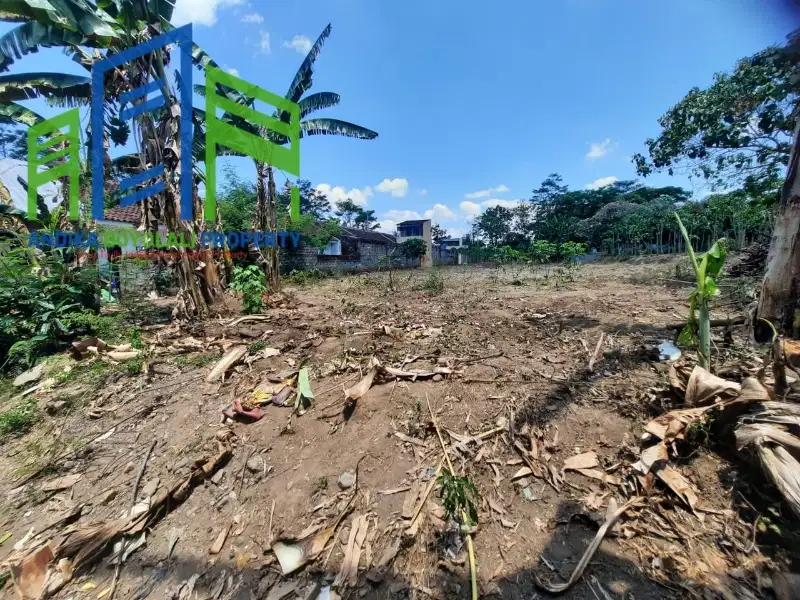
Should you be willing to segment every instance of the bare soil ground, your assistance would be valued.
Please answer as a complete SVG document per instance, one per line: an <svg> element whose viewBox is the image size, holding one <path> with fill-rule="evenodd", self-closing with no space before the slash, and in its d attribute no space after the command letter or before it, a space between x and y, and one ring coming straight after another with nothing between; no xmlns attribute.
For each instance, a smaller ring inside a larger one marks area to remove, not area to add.
<svg viewBox="0 0 800 600"><path fill-rule="evenodd" d="M191 488L183 504L168 507L146 530L146 544L128 557L120 571L114 598L308 598L313 584L338 573L353 525L365 514L368 527L354 587L338 589L345 598L467 598L470 594L468 561L459 538L436 533L443 525L437 492L431 494L415 536L404 535L407 515L443 457L427 404L432 405L456 469L474 480L480 493L480 527L474 537L481 596L526 599L548 596L534 586L534 570L544 579L566 580L603 521L608 501L626 488L625 476L647 419L670 407L664 396L666 368L654 347L675 333L663 328L686 314L689 287L676 282L674 260L584 265L570 282L567 276L469 267L393 273L391 290L387 273L351 276L304 287L288 287L282 304L268 311L268 320L229 327L230 316L181 327L168 323L142 327L151 371L147 376L76 362L65 356L49 361L45 377L56 380L33 394L39 406L52 412L23 437L6 439L0 463L0 531L14 534L0 546L2 560L31 528L42 542L66 526L57 520L81 507L76 527L123 517L133 504L188 477L196 461L214 457L221 442L234 452L209 480ZM680 468L700 490L705 511L695 515L666 500L604 541L580 580L563 598L641 598L686 597L686 589L709 572L747 567L756 531L736 510L737 466L702 448ZM254 423L221 423L221 411L235 399L248 400L259 381L295 371L307 366L316 405L300 417L285 407L265 406L266 417ZM356 488L339 489L338 478L358 465L357 496L328 548L305 569L285 578L269 547L272 540L331 525ZM460 445L459 440L499 426L541 435L555 484L533 476L512 479L523 464L503 431ZM345 405L343 389L359 381L373 355L384 364L420 369L453 364L456 374L417 380L381 378L354 404ZM110 587L116 570L106 556L58 592L57 598L96 598ZM204 378L221 355L220 341L250 344L252 362L232 368L224 382L206 383ZM588 450L597 453L600 469L615 480L606 483L573 471L561 471L565 459ZM81 474L68 489L47 491L47 483ZM143 459L152 446L136 499L131 496ZM400 540L400 549L384 568L378 568L387 550ZM230 530L218 555L208 553L223 530ZM180 348L187 335L203 342L202 348ZM731 303L714 313L717 318L738 312ZM281 350L278 356L258 358L264 346ZM194 596L179 588L195 574ZM592 372L587 367L603 334ZM712 539L713 553L706 552L703 539Z"/></svg>

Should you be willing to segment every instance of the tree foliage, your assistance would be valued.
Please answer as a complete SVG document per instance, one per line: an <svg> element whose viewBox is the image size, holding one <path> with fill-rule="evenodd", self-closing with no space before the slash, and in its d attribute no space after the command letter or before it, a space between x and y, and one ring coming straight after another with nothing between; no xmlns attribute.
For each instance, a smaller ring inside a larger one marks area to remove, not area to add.
<svg viewBox="0 0 800 600"><path fill-rule="evenodd" d="M367 230L374 229L379 225L374 210L367 210L355 203L349 198L336 202L336 207L334 213L339 219L343 226Z"/></svg>
<svg viewBox="0 0 800 600"><path fill-rule="evenodd" d="M694 88L676 105L670 109L658 120L663 132L656 138L646 140L648 155L636 154L633 158L638 174L645 176L657 171L686 174L707 180L715 188L741 185L755 193L777 190L781 173L788 162L794 125L793 112L800 98L800 63L791 46L768 48L738 62L731 73L717 73L707 89Z"/></svg>
<svg viewBox="0 0 800 600"><path fill-rule="evenodd" d="M404 258L413 260L420 259L426 255L427 251L427 246L424 240L420 238L412 238L400 243L397 247L397 251L398 255Z"/></svg>
<svg viewBox="0 0 800 600"><path fill-rule="evenodd" d="M448 234L447 230L442 227L437 223L434 223L431 230L432 241L437 244L441 244L442 241L448 238Z"/></svg>

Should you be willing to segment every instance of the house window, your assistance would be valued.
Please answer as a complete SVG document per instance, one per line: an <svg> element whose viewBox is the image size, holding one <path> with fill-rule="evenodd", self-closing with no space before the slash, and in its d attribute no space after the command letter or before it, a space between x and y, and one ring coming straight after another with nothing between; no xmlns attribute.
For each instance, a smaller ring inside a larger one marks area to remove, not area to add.
<svg viewBox="0 0 800 600"><path fill-rule="evenodd" d="M323 249L321 253L322 255L335 256L340 256L342 253L341 245L341 241L337 239L332 239Z"/></svg>
<svg viewBox="0 0 800 600"><path fill-rule="evenodd" d="M422 225L412 225L410 226L405 226L399 229L399 233L400 237L422 236Z"/></svg>

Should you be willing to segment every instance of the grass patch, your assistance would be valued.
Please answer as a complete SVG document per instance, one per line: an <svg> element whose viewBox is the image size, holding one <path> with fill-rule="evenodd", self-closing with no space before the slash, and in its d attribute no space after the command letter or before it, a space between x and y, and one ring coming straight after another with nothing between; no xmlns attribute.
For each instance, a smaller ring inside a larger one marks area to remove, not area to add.
<svg viewBox="0 0 800 600"><path fill-rule="evenodd" d="M125 361L124 366L126 372L130 375L139 375L142 371L145 358L142 354L132 359Z"/></svg>
<svg viewBox="0 0 800 600"><path fill-rule="evenodd" d="M436 293L442 293L445 287L444 278L439 270L431 270L420 283L414 286L414 290L419 291L428 291Z"/></svg>
<svg viewBox="0 0 800 600"><path fill-rule="evenodd" d="M99 360L89 361L76 361L69 357L57 357L49 361L46 373L48 377L55 379L55 386L59 386L70 382L79 383L85 383L92 386L97 386L104 382L105 378L112 371L112 365Z"/></svg>
<svg viewBox="0 0 800 600"><path fill-rule="evenodd" d="M331 270L324 270L316 268L298 271L293 269L285 279L289 283L303 287L304 286L309 286L337 276L337 274Z"/></svg>
<svg viewBox="0 0 800 600"><path fill-rule="evenodd" d="M262 341L257 341L248 345L248 351L250 355L255 354L261 351L266 348L266 342Z"/></svg>
<svg viewBox="0 0 800 600"><path fill-rule="evenodd" d="M211 352L207 353L197 353L180 355L174 359L174 364L180 368L197 367L203 367L218 359L218 354Z"/></svg>
<svg viewBox="0 0 800 600"><path fill-rule="evenodd" d="M33 398L28 398L9 409L0 413L0 436L16 435L20 435L28 431L38 420L40 415L38 410L37 401Z"/></svg>

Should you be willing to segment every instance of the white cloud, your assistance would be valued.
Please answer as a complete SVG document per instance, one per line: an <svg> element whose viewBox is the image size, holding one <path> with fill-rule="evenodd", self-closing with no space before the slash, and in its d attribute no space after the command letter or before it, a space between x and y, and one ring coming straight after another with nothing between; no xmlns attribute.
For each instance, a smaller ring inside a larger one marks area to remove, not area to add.
<svg viewBox="0 0 800 600"><path fill-rule="evenodd" d="M213 26L217 20L216 12L219 7L222 7L245 4L245 0L176 0L172 23L175 25L182 25L190 22L197 25Z"/></svg>
<svg viewBox="0 0 800 600"><path fill-rule="evenodd" d="M470 201L462 201L459 206L463 213L470 217L475 217L479 215L482 211L481 205Z"/></svg>
<svg viewBox="0 0 800 600"><path fill-rule="evenodd" d="M394 234L397 228L397 222L393 220L389 219L385 219L378 222L378 226L377 230L387 233Z"/></svg>
<svg viewBox="0 0 800 600"><path fill-rule="evenodd" d="M481 202L481 207L488 208L496 206L502 206L506 208L514 208L520 204L520 200L514 200L500 199L495 198L487 200Z"/></svg>
<svg viewBox="0 0 800 600"><path fill-rule="evenodd" d="M468 230L462 228L458 228L447 227L446 229L448 233L448 237L455 238L459 238L464 236Z"/></svg>
<svg viewBox="0 0 800 600"><path fill-rule="evenodd" d="M480 198L487 197L494 193L502 193L510 191L506 185L502 184L499 186L466 194L465 197L469 199L475 199Z"/></svg>
<svg viewBox="0 0 800 600"><path fill-rule="evenodd" d="M596 160L605 156L610 152L614 150L616 146L610 138L605 138L603 141L595 143L591 143L589 152L586 154L586 158L590 160Z"/></svg>
<svg viewBox="0 0 800 600"><path fill-rule="evenodd" d="M419 212L410 210L400 210L394 209L387 211L384 215L384 217L393 221L400 222L408 220L420 220L424 218Z"/></svg>
<svg viewBox="0 0 800 600"><path fill-rule="evenodd" d="M271 54L270 40L270 36L269 32L262 31L260 34L260 39L259 46L261 54Z"/></svg>
<svg viewBox="0 0 800 600"><path fill-rule="evenodd" d="M348 191L340 186L332 186L326 183L323 183L316 186L316 190L321 193L326 195L331 204L335 206L336 202L349 198L356 204L363 207L367 205L369 197L373 195L372 187L368 186L363 189L353 188Z"/></svg>
<svg viewBox="0 0 800 600"><path fill-rule="evenodd" d="M375 187L379 192L390 193L394 197L405 197L408 191L409 184L406 178L399 178L389 179L387 178Z"/></svg>
<svg viewBox="0 0 800 600"><path fill-rule="evenodd" d="M586 185L586 189L591 190L597 190L612 184L619 180L614 176L605 177L599 178L592 182Z"/></svg>
<svg viewBox="0 0 800 600"><path fill-rule="evenodd" d="M419 190L419 194L423 196L427 195L428 194L428 190L425 188L423 188Z"/></svg>
<svg viewBox="0 0 800 600"><path fill-rule="evenodd" d="M288 48L292 48L302 55L306 55L310 50L312 46L311 40L307 37L303 35L295 35L290 42L283 42L282 46Z"/></svg>
<svg viewBox="0 0 800 600"><path fill-rule="evenodd" d="M242 15L241 22L248 23L261 23L264 21L264 17L260 14L256 12L253 13Z"/></svg>
<svg viewBox="0 0 800 600"><path fill-rule="evenodd" d="M237 77L241 76L240 75L239 71L235 68L226 68L227 72Z"/></svg>
<svg viewBox="0 0 800 600"><path fill-rule="evenodd" d="M433 220L438 222L456 220L458 217L451 209L445 205L438 203L433 206L433 208L425 211L424 218Z"/></svg>

